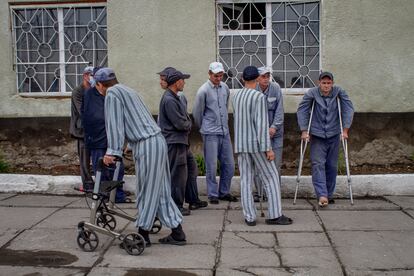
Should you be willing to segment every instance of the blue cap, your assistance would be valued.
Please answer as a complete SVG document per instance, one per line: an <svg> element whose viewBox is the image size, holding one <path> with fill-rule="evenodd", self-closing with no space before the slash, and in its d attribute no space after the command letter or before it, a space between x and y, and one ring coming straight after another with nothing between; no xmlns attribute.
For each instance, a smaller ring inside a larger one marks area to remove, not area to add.
<svg viewBox="0 0 414 276"><path fill-rule="evenodd" d="M326 77L332 80L333 81L334 79L333 74L327 71L323 72L319 75L319 80L320 80Z"/></svg>
<svg viewBox="0 0 414 276"><path fill-rule="evenodd" d="M99 69L94 75L94 79L98 82L107 81L115 79L116 77L114 70L110 68L106 67Z"/></svg>
<svg viewBox="0 0 414 276"><path fill-rule="evenodd" d="M254 66L247 66L243 71L242 77L245 81L249 81L257 79L259 76L258 68Z"/></svg>

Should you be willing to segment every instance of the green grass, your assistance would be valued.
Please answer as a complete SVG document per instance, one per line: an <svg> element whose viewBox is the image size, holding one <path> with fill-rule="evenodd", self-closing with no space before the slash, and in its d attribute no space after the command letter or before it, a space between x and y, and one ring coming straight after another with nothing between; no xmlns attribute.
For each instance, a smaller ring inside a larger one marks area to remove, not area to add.
<svg viewBox="0 0 414 276"><path fill-rule="evenodd" d="M205 176L206 174L206 166L205 161L202 155L196 153L195 158L197 164L198 170L198 175L201 176ZM220 163L221 162L217 161L217 168L216 175L220 175Z"/></svg>
<svg viewBox="0 0 414 276"><path fill-rule="evenodd" d="M338 165L338 174L341 175L346 175L346 161L345 163L344 153L342 149L340 147L339 153L337 167Z"/></svg>
<svg viewBox="0 0 414 276"><path fill-rule="evenodd" d="M5 173L9 172L10 166L4 159L2 155L0 155L0 173Z"/></svg>

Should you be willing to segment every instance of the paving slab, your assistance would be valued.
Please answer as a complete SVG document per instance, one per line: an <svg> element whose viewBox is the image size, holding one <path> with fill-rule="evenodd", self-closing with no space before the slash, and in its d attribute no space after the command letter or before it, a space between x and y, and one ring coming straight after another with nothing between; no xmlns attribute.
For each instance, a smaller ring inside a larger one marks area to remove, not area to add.
<svg viewBox="0 0 414 276"><path fill-rule="evenodd" d="M301 233L277 233L278 246L283 247L299 247L297 248L306 247L316 247L331 246L325 234L326 233L322 233L303 232Z"/></svg>
<svg viewBox="0 0 414 276"><path fill-rule="evenodd" d="M414 210L407 210L407 213L410 214L413 219L414 219Z"/></svg>
<svg viewBox="0 0 414 276"><path fill-rule="evenodd" d="M1 201L8 198L16 195L17 194L9 193L0 193L0 201Z"/></svg>
<svg viewBox="0 0 414 276"><path fill-rule="evenodd" d="M339 263L331 247L308 247L304 248L276 248L276 250L281 256L283 266L292 267L303 267L326 270L330 271L330 275L342 275L342 271Z"/></svg>
<svg viewBox="0 0 414 276"><path fill-rule="evenodd" d="M228 213L227 219L225 223L225 231L241 231L260 232L281 231L285 232L300 231L316 231L323 232L322 228L317 219L313 211L309 210L289 210L284 212L284 214L293 219L293 224L289 225L269 225L265 224L265 218L260 217L260 212L257 213L257 224L255 227L247 226L244 220L243 216L242 211L230 210Z"/></svg>
<svg viewBox="0 0 414 276"><path fill-rule="evenodd" d="M224 214L225 210L217 210L200 209L192 211L190 216L183 217L183 227L185 227L185 230L197 230L201 229L208 230L221 230L223 226Z"/></svg>
<svg viewBox="0 0 414 276"><path fill-rule="evenodd" d="M114 268L98 267L94 267L88 275L89 276L124 276L128 275L135 276L159 276L163 275L174 276L213 276L213 270L203 270L181 269L162 269L156 268L148 269L126 268Z"/></svg>
<svg viewBox="0 0 414 276"><path fill-rule="evenodd" d="M215 276L245 276L243 275L249 276L253 275L268 276L272 276L276 275L281 276L288 276L293 275L293 273L287 272L285 269L281 268L246 268L242 269L238 268L231 269L227 268L223 268L219 267L219 268L216 272Z"/></svg>
<svg viewBox="0 0 414 276"><path fill-rule="evenodd" d="M244 269L252 267L279 267L280 263L278 257L272 248L251 248L253 247L246 248L242 248L226 247L222 246L221 251L219 268L237 268Z"/></svg>
<svg viewBox="0 0 414 276"><path fill-rule="evenodd" d="M17 196L7 199L0 201L0 206L10 206L31 207L62 207L72 202L77 201L76 197L59 196L39 195L17 195Z"/></svg>
<svg viewBox="0 0 414 276"><path fill-rule="evenodd" d="M229 248L272 248L276 245L276 241L275 237L273 233L260 233L238 232L224 232L222 239L222 247Z"/></svg>
<svg viewBox="0 0 414 276"><path fill-rule="evenodd" d="M22 230L23 229L9 229L5 230L0 230L0 247L4 246L7 242L8 242L14 237L19 234Z"/></svg>
<svg viewBox="0 0 414 276"><path fill-rule="evenodd" d="M59 229L58 231L55 229L36 229L32 230L27 230L14 239L6 249L14 251L24 250L35 255L40 253L38 252L48 252L51 257L50 265L53 265L53 260L55 259L59 260L62 258L71 259L71 263L66 263L60 266L86 267L90 267L98 258L103 248L109 245L111 241L109 237L102 235L98 235L99 239L99 244L97 248L94 252L83 252L78 246L76 241L77 233L76 229Z"/></svg>
<svg viewBox="0 0 414 276"><path fill-rule="evenodd" d="M337 230L339 231L346 230L414 230L414 220L402 212L400 211L324 211L326 210L318 212L327 230Z"/></svg>
<svg viewBox="0 0 414 276"><path fill-rule="evenodd" d="M375 231L371 232L359 231L334 231L329 233L343 263L348 269L393 269L414 268L414 231Z"/></svg>
<svg viewBox="0 0 414 276"><path fill-rule="evenodd" d="M310 201L315 208L319 210L399 210L400 208L396 205L385 200L381 199L363 199L365 200L354 199L354 205L351 205L349 199L335 199L335 204L330 204L322 209L318 206L318 202L315 200Z"/></svg>
<svg viewBox="0 0 414 276"><path fill-rule="evenodd" d="M0 275L26 276L55 276L57 275L62 276L84 276L88 269L78 268L54 268L46 267L24 266L18 266L20 267L12 266L0 266Z"/></svg>
<svg viewBox="0 0 414 276"><path fill-rule="evenodd" d="M390 201L404 209L414 210L414 196L385 196L386 199Z"/></svg>
<svg viewBox="0 0 414 276"><path fill-rule="evenodd" d="M134 256L129 255L123 250L119 248L118 243L114 243L110 248L99 265L99 267L107 267L111 268L115 267L126 268L158 268L191 269L213 269L215 262L216 251L214 247L209 245L188 245L184 246L164 245L155 244L149 248L146 248L142 255Z"/></svg>
<svg viewBox="0 0 414 276"><path fill-rule="evenodd" d="M394 270L390 269L389 271L369 270L361 270L349 269L351 270L346 269L347 275L352 276L410 276L414 275L414 269L410 269Z"/></svg>
<svg viewBox="0 0 414 276"><path fill-rule="evenodd" d="M0 231L11 229L27 229L49 216L58 209L54 208L24 208L18 207L14 208L10 207L0 207L0 221L2 222L0 225Z"/></svg>
<svg viewBox="0 0 414 276"><path fill-rule="evenodd" d="M282 210L311 210L314 208L307 200L303 199L297 199L296 204L293 204L293 199L289 198L283 198L282 201ZM240 201L238 202L231 202L229 208L235 210L242 210L242 206ZM268 206L268 202L262 202L263 209L267 210ZM260 203L255 203L257 211L258 210L260 210Z"/></svg>

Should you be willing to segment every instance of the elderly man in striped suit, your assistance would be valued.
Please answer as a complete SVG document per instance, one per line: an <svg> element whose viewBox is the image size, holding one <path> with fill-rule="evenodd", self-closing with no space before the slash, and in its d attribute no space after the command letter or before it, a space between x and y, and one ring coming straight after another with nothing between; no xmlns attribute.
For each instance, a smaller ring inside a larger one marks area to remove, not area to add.
<svg viewBox="0 0 414 276"><path fill-rule="evenodd" d="M182 215L171 197L171 187L166 142L158 126L137 92L126 86L118 83L115 73L111 68L102 68L95 73L96 87L99 92L105 96L105 117L108 145L104 160L105 164L115 163L115 157L122 157L122 150L125 140L129 143L129 147L132 148L135 164L137 192L137 203L138 213L136 223L139 233L144 237L147 247L151 245L149 234L156 215L157 215L163 225L172 229L172 233L166 237L159 240L160 243L179 245L186 245L186 238L181 226L182 220Z"/></svg>
<svg viewBox="0 0 414 276"><path fill-rule="evenodd" d="M241 181L241 199L245 221L248 226L256 226L256 210L252 193L252 186L256 170L263 184L268 197L268 218L265 220L266 224L285 225L291 224L292 220L282 214L280 187L278 172L274 162L275 155L271 145L268 124L268 119L266 99L264 95L255 89L259 75L258 69L254 66L248 66L244 69L242 77L245 83L245 87L235 93L232 103L233 105L234 119L235 151L238 155L238 159Z"/></svg>

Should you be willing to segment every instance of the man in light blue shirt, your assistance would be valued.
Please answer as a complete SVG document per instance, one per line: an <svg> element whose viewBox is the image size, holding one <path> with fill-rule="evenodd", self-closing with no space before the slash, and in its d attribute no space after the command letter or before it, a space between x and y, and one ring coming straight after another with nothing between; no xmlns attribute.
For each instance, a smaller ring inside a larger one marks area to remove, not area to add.
<svg viewBox="0 0 414 276"><path fill-rule="evenodd" d="M281 183L281 169L283 146L283 133L284 113L282 92L280 86L275 82L271 82L271 68L265 67L258 68L259 73L258 82L256 88L257 91L262 92L266 99L268 113L269 127L269 133L271 141L272 149L275 154L275 164L278 171L279 179L279 183ZM262 186L259 178L256 174L255 181L257 193L254 196L255 202L259 202L259 193L261 196Z"/></svg>
<svg viewBox="0 0 414 276"><path fill-rule="evenodd" d="M228 87L222 80L224 72L223 65L219 62L212 62L209 67L209 80L200 87L197 93L193 109L193 116L196 124L200 129L203 140L204 157L206 166L206 177L208 197L211 204L218 204L219 200L224 200L236 202L238 199L230 194L230 190L231 180L234 174L234 159L228 125L228 104L230 92ZM220 163L220 180L219 185L216 180L217 159Z"/></svg>
<svg viewBox="0 0 414 276"><path fill-rule="evenodd" d="M348 139L348 131L352 123L354 111L352 103L347 94L342 88L334 85L334 76L329 72L322 72L319 77L319 86L308 90L298 107L297 116L299 127L302 132L301 139L306 140L310 140L310 154L312 165L312 180L317 198L321 207L328 205L328 203L334 203L333 197L336 185L337 165L340 139ZM341 107L341 114L343 126L343 137L339 137L341 133L337 99L339 99ZM314 108L310 130L308 134L308 127L311 110L314 103Z"/></svg>

